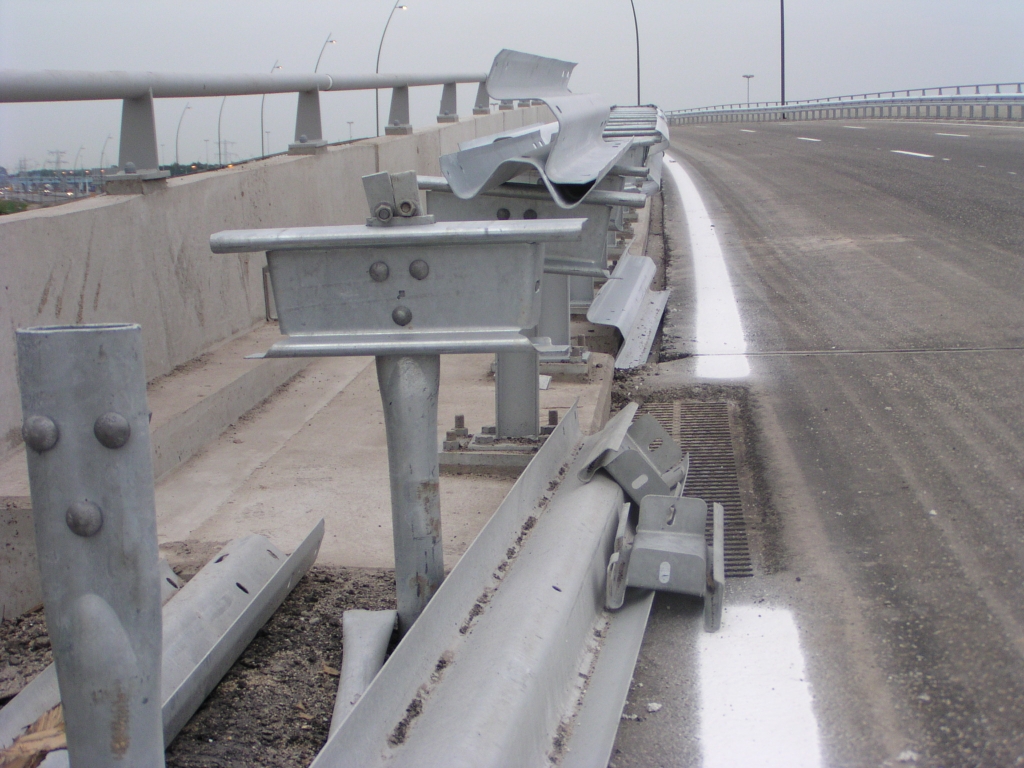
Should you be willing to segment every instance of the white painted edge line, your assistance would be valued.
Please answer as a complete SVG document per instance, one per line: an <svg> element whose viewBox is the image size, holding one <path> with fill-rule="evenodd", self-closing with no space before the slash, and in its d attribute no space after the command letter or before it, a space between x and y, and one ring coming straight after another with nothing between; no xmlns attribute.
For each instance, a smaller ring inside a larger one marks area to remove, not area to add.
<svg viewBox="0 0 1024 768"><path fill-rule="evenodd" d="M696 308L695 334L696 338L696 374L698 378L721 379L744 378L751 373L746 355L747 346L737 304L733 292L732 285L713 223L695 185L680 163L665 155L665 165L680 195L689 233L695 280Z"/></svg>
<svg viewBox="0 0 1024 768"><path fill-rule="evenodd" d="M901 150L890 150L890 152L898 154L916 157L925 158L933 158L935 155L914 152Z"/></svg>
<svg viewBox="0 0 1024 768"><path fill-rule="evenodd" d="M841 126L845 129L863 130L867 130L867 127L863 126Z"/></svg>
<svg viewBox="0 0 1024 768"><path fill-rule="evenodd" d="M700 737L704 768L734 768L738 766L757 766L761 768L821 768L819 732L798 631L793 615L789 610L762 605L726 605L721 630L716 633L701 633L698 644L701 714Z"/></svg>
<svg viewBox="0 0 1024 768"><path fill-rule="evenodd" d="M799 141L800 140L814 142L820 142L823 140L814 138L806 137L797 137Z"/></svg>
<svg viewBox="0 0 1024 768"><path fill-rule="evenodd" d="M944 133L937 132L934 134L938 136L955 137L969 137L971 136L966 134Z"/></svg>

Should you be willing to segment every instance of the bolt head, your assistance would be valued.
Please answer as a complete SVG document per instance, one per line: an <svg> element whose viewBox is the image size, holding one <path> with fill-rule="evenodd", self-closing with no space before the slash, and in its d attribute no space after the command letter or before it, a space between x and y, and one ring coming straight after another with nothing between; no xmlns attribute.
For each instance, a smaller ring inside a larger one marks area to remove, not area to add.
<svg viewBox="0 0 1024 768"><path fill-rule="evenodd" d="M98 417L94 424L94 435L101 444L110 449L119 449L127 443L131 434L131 428L127 418L115 412L109 412Z"/></svg>
<svg viewBox="0 0 1024 768"><path fill-rule="evenodd" d="M400 326L407 326L412 320L412 313L409 308L402 306L397 306L392 313L392 318L395 323Z"/></svg>
<svg viewBox="0 0 1024 768"><path fill-rule="evenodd" d="M417 259L410 264L409 271L414 278L418 280L424 280L429 274L430 269L428 263L421 259Z"/></svg>
<svg viewBox="0 0 1024 768"><path fill-rule="evenodd" d="M390 204L382 202L376 205L373 211L373 215L380 221L385 222L390 221L394 215L394 210Z"/></svg>
<svg viewBox="0 0 1024 768"><path fill-rule="evenodd" d="M58 442L60 435L59 429L55 423L47 417L40 415L31 415L23 422L22 435L24 440L27 445L38 453L43 453L53 448Z"/></svg>
<svg viewBox="0 0 1024 768"><path fill-rule="evenodd" d="M66 513L66 522L70 530L78 536L91 537L101 530L103 522L102 510L93 502L86 500L72 502Z"/></svg>
<svg viewBox="0 0 1024 768"><path fill-rule="evenodd" d="M370 266L369 273L372 279L376 282L385 282L389 277L390 272L388 265L382 261L377 261Z"/></svg>

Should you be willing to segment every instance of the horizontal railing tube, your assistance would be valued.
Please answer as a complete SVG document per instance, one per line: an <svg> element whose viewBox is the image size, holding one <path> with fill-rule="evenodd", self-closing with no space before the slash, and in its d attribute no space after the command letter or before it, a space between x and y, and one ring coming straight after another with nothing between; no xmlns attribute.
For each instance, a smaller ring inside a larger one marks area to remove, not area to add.
<svg viewBox="0 0 1024 768"><path fill-rule="evenodd" d="M127 99L144 97L151 92L153 98L197 98L319 91L363 90L483 82L487 77L486 73L332 75L322 74L211 74L132 72L85 72L60 70L28 71L4 70L0 73L0 103Z"/></svg>

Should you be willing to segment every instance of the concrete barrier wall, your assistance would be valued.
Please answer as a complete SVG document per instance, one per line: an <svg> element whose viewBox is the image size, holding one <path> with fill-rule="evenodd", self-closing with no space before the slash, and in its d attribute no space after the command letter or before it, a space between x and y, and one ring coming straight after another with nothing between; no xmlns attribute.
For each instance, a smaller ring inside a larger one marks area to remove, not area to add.
<svg viewBox="0 0 1024 768"><path fill-rule="evenodd" d="M153 380L252 327L264 319L262 276L265 254L213 255L207 242L212 233L226 229L363 223L368 213L361 181L363 175L384 170L439 175L438 155L454 151L460 141L553 119L546 107L531 107L430 127L409 136L372 139L335 147L315 156L279 156L222 170L174 179L146 194L99 197L62 206L0 217L0 457L20 446L21 409L17 378L15 331L19 327L109 322L136 322L142 326L147 377Z"/></svg>

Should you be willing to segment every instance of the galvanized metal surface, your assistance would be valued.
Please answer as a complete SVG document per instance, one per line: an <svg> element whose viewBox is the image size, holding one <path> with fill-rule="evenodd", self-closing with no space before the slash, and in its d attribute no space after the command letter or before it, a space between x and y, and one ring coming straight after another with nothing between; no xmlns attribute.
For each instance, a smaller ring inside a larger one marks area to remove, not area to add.
<svg viewBox="0 0 1024 768"><path fill-rule="evenodd" d="M586 195L585 204L616 206L632 208L643 208L647 203L647 194L635 192L622 192L599 189L594 189ZM502 184L494 189L478 192L479 196L493 196L532 200L552 200L549 192L534 185L512 182ZM452 193L452 187L444 177L418 176L419 189Z"/></svg>
<svg viewBox="0 0 1024 768"><path fill-rule="evenodd" d="M252 534L234 541L223 549L167 603L163 610L163 644L161 692L164 743L169 744L265 623L315 561L324 531L322 519L289 557L264 537ZM0 749L5 748L31 724L61 701L55 667L50 665L0 711Z"/></svg>
<svg viewBox="0 0 1024 768"><path fill-rule="evenodd" d="M48 626L64 708L65 730L72 763L77 766L107 765L121 760L134 765L163 766L163 736L160 719L161 612L155 513L141 329L137 324L35 328L17 331L18 363L37 551Z"/></svg>
<svg viewBox="0 0 1024 768"><path fill-rule="evenodd" d="M228 232L213 235L210 245L217 253L266 249L281 329L292 338L271 350L270 356L293 356L309 354L434 354L463 351L494 351L519 347L518 332L537 324L545 241L580 237L584 221L579 219L482 223L468 222L399 227L348 227Z"/></svg>
<svg viewBox="0 0 1024 768"><path fill-rule="evenodd" d="M603 571L622 500L621 490L604 476L584 485L576 478L587 449L578 450L579 428L574 408L551 436L350 714L312 765L316 766L427 765L466 766L539 765L560 754L555 742L561 726L570 728L583 687L579 672L587 672L598 649L594 630L603 628Z"/></svg>
<svg viewBox="0 0 1024 768"><path fill-rule="evenodd" d="M514 352L510 351L499 352L496 357L495 378L495 388L496 436L501 438L537 436L540 432L539 415L539 391L538 387L539 363L538 353L531 342L529 348Z"/></svg>
<svg viewBox="0 0 1024 768"><path fill-rule="evenodd" d="M377 356L376 361L377 377L383 406L387 439L399 628L402 633L407 632L440 585L444 577L437 449L437 405L440 375L440 355L416 355L412 356Z"/></svg>
<svg viewBox="0 0 1024 768"><path fill-rule="evenodd" d="M600 655L589 679L583 704L578 714L560 768L604 768L610 761L621 716L629 691L655 593L650 590L627 590L625 602L619 610L608 614L608 622Z"/></svg>
<svg viewBox="0 0 1024 768"><path fill-rule="evenodd" d="M234 230L227 230L210 235L210 248L215 253L229 253L298 250L445 246L477 244L513 244L574 241L581 236L583 223L572 219L526 221L455 222L439 223L431 226L394 228L370 228L360 225Z"/></svg>
<svg viewBox="0 0 1024 768"><path fill-rule="evenodd" d="M625 254L619 260L611 277L601 288L587 313L587 317L590 322L601 325L610 325L618 328L624 340L616 361L616 368L630 368L646 363L670 291L650 291L651 282L656 272L656 266L649 257Z"/></svg>
<svg viewBox="0 0 1024 768"><path fill-rule="evenodd" d="M544 192L543 199L534 200L517 197L503 197L498 194L504 187L498 186L492 195L461 199L450 192L427 191L427 210L439 221L509 221L563 219L584 219L582 234L578 240L550 242L545 247L545 272L560 274L585 274L595 277L604 277L608 275L605 238L611 210L607 205L586 204L567 210L556 205Z"/></svg>
<svg viewBox="0 0 1024 768"><path fill-rule="evenodd" d="M728 404L724 402L702 402L677 400L663 403L646 402L641 411L655 417L692 458L687 483L687 494L720 503L724 509L724 562L725 576L732 578L754 576L739 486ZM712 526L710 520L706 532L707 543L712 544Z"/></svg>
<svg viewBox="0 0 1024 768"><path fill-rule="evenodd" d="M358 610L344 611L342 619L343 641L343 654L339 685L329 733L334 734L383 665L388 646L398 622L398 611L388 610L380 611Z"/></svg>

